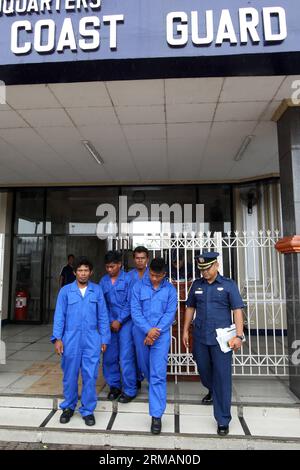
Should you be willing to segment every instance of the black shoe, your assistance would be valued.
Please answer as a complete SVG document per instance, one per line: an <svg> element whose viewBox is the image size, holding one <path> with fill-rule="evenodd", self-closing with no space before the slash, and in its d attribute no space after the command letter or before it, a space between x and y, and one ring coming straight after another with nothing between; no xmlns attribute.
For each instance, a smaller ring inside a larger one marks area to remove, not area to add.
<svg viewBox="0 0 300 470"><path fill-rule="evenodd" d="M202 404L209 405L211 405L213 402L212 395L210 391L202 400Z"/></svg>
<svg viewBox="0 0 300 470"><path fill-rule="evenodd" d="M87 426L91 426L95 425L95 418L93 414L86 416L83 417L83 418L85 422L85 423Z"/></svg>
<svg viewBox="0 0 300 470"><path fill-rule="evenodd" d="M132 396L129 396L124 393L123 393L119 396L118 401L121 403L127 403L131 402L135 397L136 399L136 396L130 397Z"/></svg>
<svg viewBox="0 0 300 470"><path fill-rule="evenodd" d="M229 432L229 426L219 425L218 424L218 428L217 431L218 435L222 436L226 436Z"/></svg>
<svg viewBox="0 0 300 470"><path fill-rule="evenodd" d="M120 389L113 387L112 388L111 386L110 391L107 397L108 400L116 400L121 394L122 393Z"/></svg>
<svg viewBox="0 0 300 470"><path fill-rule="evenodd" d="M137 383L137 390L141 390L142 385L142 381L138 380Z"/></svg>
<svg viewBox="0 0 300 470"><path fill-rule="evenodd" d="M154 434L160 434L161 430L161 418L158 418L152 417L151 429L151 433Z"/></svg>
<svg viewBox="0 0 300 470"><path fill-rule="evenodd" d="M74 413L74 410L70 409L71 408L67 408L63 410L63 412L60 417L60 422L61 424L65 424L69 422Z"/></svg>

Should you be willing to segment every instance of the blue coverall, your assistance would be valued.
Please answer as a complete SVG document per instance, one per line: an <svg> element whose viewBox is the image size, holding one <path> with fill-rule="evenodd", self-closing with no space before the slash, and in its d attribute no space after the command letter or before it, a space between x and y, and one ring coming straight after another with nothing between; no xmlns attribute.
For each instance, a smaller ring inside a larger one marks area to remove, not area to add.
<svg viewBox="0 0 300 470"><path fill-rule="evenodd" d="M231 420L231 412L232 378L231 373L232 351L226 353L222 352L216 338L216 329L228 327L232 324L231 311L244 308L244 304L236 284L233 280L223 277L218 273L217 277L214 282L210 284L203 278L195 280L190 290L186 306L196 308L196 316L194 321L193 336L193 355L196 362L202 383L207 387L212 394L214 411L214 415L218 425L227 426Z"/></svg>
<svg viewBox="0 0 300 470"><path fill-rule="evenodd" d="M133 330L134 339L138 356L138 362L149 384L149 412L152 417L159 418L163 415L166 407L167 395L167 372L168 354L170 346L170 328L174 320L177 307L177 293L175 288L165 279L162 280L158 288L154 289L149 277L147 276L135 284L133 288L131 303L131 312L134 325ZM150 330L155 327L161 329L160 335L151 347L144 344L145 338Z"/></svg>
<svg viewBox="0 0 300 470"><path fill-rule="evenodd" d="M76 281L63 287L59 292L54 317L53 334L51 338L52 343L57 339L62 340L64 347L61 364L63 372L63 378L64 400L59 407L63 410L67 408L75 410L78 400L78 379L80 368L82 377L82 388L80 413L83 417L92 414L97 404L96 383L98 375L102 344L109 344L111 336L107 309L102 290L98 285L89 281L83 298Z"/></svg>
<svg viewBox="0 0 300 470"><path fill-rule="evenodd" d="M113 285L111 279L108 274L103 277L100 282L106 300L109 316L110 325L115 320L119 321L122 325L118 332L111 332L111 342L103 356L103 373L108 386L120 389L128 396L132 397L136 396L137 390L137 371L134 344L132 334L132 319L131 319L129 298L130 294L130 280L127 274L122 269L117 279Z"/></svg>
<svg viewBox="0 0 300 470"><path fill-rule="evenodd" d="M140 278L139 273L137 269L133 269L127 273L128 277L130 280L130 301L131 303L131 298L132 292L134 285L142 279L149 276L149 268L147 267L142 277L143 278ZM144 378L144 376L142 372L141 367L139 363L139 359L136 351L137 371L137 377L140 382L142 382Z"/></svg>

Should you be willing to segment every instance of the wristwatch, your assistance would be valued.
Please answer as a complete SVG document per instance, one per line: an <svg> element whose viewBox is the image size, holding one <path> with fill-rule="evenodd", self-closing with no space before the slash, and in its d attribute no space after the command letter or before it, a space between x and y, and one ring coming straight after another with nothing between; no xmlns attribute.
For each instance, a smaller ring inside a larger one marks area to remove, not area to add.
<svg viewBox="0 0 300 470"><path fill-rule="evenodd" d="M243 336L237 335L235 336L240 339L242 342L244 339L244 334Z"/></svg>

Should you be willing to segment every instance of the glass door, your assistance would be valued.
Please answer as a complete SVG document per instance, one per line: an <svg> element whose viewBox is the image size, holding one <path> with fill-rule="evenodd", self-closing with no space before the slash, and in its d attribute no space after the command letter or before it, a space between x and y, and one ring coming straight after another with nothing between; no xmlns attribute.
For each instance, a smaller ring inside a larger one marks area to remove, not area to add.
<svg viewBox="0 0 300 470"><path fill-rule="evenodd" d="M40 236L19 236L14 239L13 273L12 278L12 299L11 320L21 322L42 322L42 292L44 237Z"/></svg>
<svg viewBox="0 0 300 470"><path fill-rule="evenodd" d="M52 323L54 315L55 307L58 293L60 289L60 276L62 269L67 263L68 255L72 254L75 258L86 257L93 263L94 267L92 281L98 283L101 277L105 273L104 258L106 250L106 245L105 241L99 240L96 236L56 235L50 235L45 237L45 251L44 274L44 282L43 295L44 299L43 306L43 323Z"/></svg>

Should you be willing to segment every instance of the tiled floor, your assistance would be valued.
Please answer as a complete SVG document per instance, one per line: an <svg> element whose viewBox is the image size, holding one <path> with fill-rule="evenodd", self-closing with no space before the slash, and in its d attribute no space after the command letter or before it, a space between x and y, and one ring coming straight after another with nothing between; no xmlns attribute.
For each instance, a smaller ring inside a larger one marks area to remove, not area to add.
<svg viewBox="0 0 300 470"><path fill-rule="evenodd" d="M34 428L39 427L49 414L49 411L44 409L15 408L9 408L0 408L0 426L16 426L14 427L23 426L30 427Z"/></svg>
<svg viewBox="0 0 300 470"><path fill-rule="evenodd" d="M55 395L61 395L62 391L61 384L60 358L54 353L54 348L50 341L52 325L8 325L2 328L2 338L6 342L7 354L7 365L0 365L0 393L12 394ZM245 403L254 404L258 403L281 404L292 404L300 401L290 392L286 380L282 380L275 377L235 377L233 381L233 391L232 398L234 403ZM173 382L168 382L168 399L194 403L199 403L202 396L206 395L206 389L198 382L180 382L176 388ZM98 389L102 398L107 396L107 387L101 392L104 382L100 377ZM147 388L143 386L140 396L140 400L147 400L148 394Z"/></svg>
<svg viewBox="0 0 300 470"><path fill-rule="evenodd" d="M60 410L52 411L53 405L50 398L41 398L34 400L30 397L16 397L2 396L0 400L0 427L6 427L17 430L26 428L49 432L59 432L63 433L67 431L80 432L94 432L113 433L151 436L150 429L151 419L148 413L148 406L146 402L132 402L127 405L121 405L115 402L99 401L95 414L96 424L93 428L87 428L78 411L77 410L69 423L65 425L60 424L59 419L61 414ZM265 438L280 439L284 442L293 441L300 448L300 408L295 406L291 408L281 407L256 407L247 406L243 407L243 418L239 417L240 411L237 407L232 406L232 420L230 424L230 438L264 439ZM216 437L216 425L213 415L211 406L184 404L180 404L179 409L168 403L168 408L162 419L162 436L171 436L201 438ZM64 441L63 434L61 434L62 443ZM69 443L70 434L67 438Z"/></svg>
<svg viewBox="0 0 300 470"><path fill-rule="evenodd" d="M7 351L7 363L4 365L0 365L0 394L16 394L58 396L62 394L62 375L60 365L60 358L54 353L54 347L50 342L50 338L52 330L52 326L48 325L28 326L30 325L7 325L2 330L2 338L5 342ZM97 387L100 392L104 385L102 376L100 373Z"/></svg>
<svg viewBox="0 0 300 470"><path fill-rule="evenodd" d="M294 409L284 409L261 407L247 407L244 411L244 417L247 424L252 435L255 436L283 437L288 438L300 438L300 408Z"/></svg>
<svg viewBox="0 0 300 470"><path fill-rule="evenodd" d="M0 365L0 426L19 427L24 426L38 430L43 422L43 430L72 430L78 432L88 429L77 411L68 425L61 425L59 421L60 411L52 412L56 398L61 396L62 390L61 386L62 378L59 359L55 354L49 340L52 326L33 326L9 325L2 330L2 338L6 341L7 353L7 365ZM230 437L245 437L245 433L257 437L262 436L278 438L300 439L300 402L289 390L287 380L271 377L235 377L233 381L233 395L232 418L230 429ZM216 427L212 406L201 406L201 398L206 394L206 390L199 381L194 382L168 382L168 403L163 419L163 434L203 437L209 435L216 436ZM146 433L148 436L151 422L148 407L148 388L146 383L142 383L142 389L136 400L128 404L121 404L106 401L108 389L101 377L98 385L99 401L95 414L96 418L96 426L92 429L100 432ZM62 402L60 397L58 403Z"/></svg>

